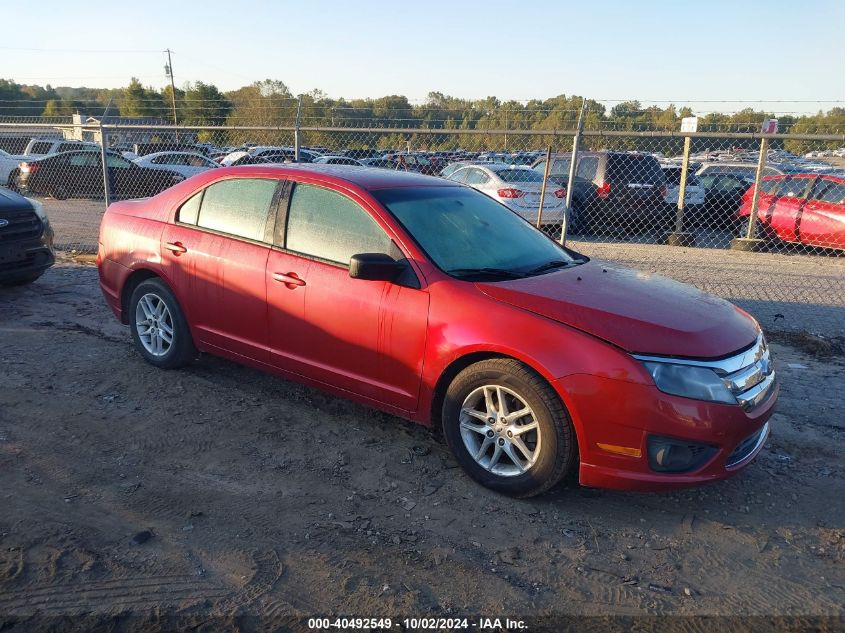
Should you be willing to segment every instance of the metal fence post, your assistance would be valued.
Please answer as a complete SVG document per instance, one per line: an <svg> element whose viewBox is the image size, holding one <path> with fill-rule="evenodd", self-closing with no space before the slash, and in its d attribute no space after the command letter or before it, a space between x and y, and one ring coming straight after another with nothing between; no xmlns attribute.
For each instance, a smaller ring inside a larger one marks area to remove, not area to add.
<svg viewBox="0 0 845 633"><path fill-rule="evenodd" d="M759 202L763 176L764 175L767 158L768 144L769 139L764 136L761 140L758 162L755 176L754 191L752 199L752 203L745 235L744 237L738 237L731 241L730 248L735 250L752 251L759 251L765 241L756 237L757 227Z"/></svg>
<svg viewBox="0 0 845 633"><path fill-rule="evenodd" d="M299 95L296 117L294 135L294 159L296 163L300 162L301 154L301 114L303 95Z"/></svg>
<svg viewBox="0 0 845 633"><path fill-rule="evenodd" d="M107 210L110 203L110 195L111 195L109 174L107 160L107 152L108 140L103 125L103 119L106 115L111 104L111 100L110 100L102 117L99 122L100 144L100 151L103 174L104 196L105 205Z"/></svg>
<svg viewBox="0 0 845 633"><path fill-rule="evenodd" d="M565 200L564 215L561 228L560 244L565 247L571 212L571 208L573 197L573 185L577 172L577 158L580 145L580 141L583 128L586 103L586 98L583 98L575 135L574 134L572 154L569 169Z"/></svg>
<svg viewBox="0 0 845 633"><path fill-rule="evenodd" d="M540 198L537 217L536 226L539 230L542 224L542 216L548 180L550 171L552 147L550 143L547 149L546 156L546 160L543 179L541 187Z"/></svg>
<svg viewBox="0 0 845 633"><path fill-rule="evenodd" d="M684 230L685 199L689 165L689 160L691 148L691 136L685 136L677 208L674 226L674 232L669 232L666 236L666 243L671 246L695 246L695 234Z"/></svg>

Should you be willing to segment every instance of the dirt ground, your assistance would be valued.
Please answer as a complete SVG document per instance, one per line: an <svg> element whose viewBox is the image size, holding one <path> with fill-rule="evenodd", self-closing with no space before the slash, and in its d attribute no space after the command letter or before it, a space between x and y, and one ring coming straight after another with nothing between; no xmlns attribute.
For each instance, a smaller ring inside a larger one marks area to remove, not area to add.
<svg viewBox="0 0 845 633"><path fill-rule="evenodd" d="M513 501L482 489L463 475L444 446L424 428L210 356L179 372L163 372L144 363L132 347L128 330L117 324L100 296L94 267L62 262L31 287L0 290L0 623L33 615L120 614L241 617L250 615L303 618L316 615L373 617L475 614L517 617L550 614L831 616L845 622L845 418L841 399L845 388L845 357L820 358L781 343L771 345L783 388L770 443L754 464L730 481L672 494L628 494L584 489L571 482L535 500Z"/></svg>

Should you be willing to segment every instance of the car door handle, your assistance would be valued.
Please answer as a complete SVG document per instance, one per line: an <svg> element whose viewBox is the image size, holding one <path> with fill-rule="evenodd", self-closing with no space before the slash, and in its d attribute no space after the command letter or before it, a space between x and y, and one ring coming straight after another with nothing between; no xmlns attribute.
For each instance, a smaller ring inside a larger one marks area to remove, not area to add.
<svg viewBox="0 0 845 633"><path fill-rule="evenodd" d="M187 252L187 248L180 242L175 242L171 243L165 243L165 249L172 252L174 255L178 256L182 254Z"/></svg>
<svg viewBox="0 0 845 633"><path fill-rule="evenodd" d="M288 273L273 273L272 278L276 281L284 284L289 289L294 289L297 287L305 286L306 282L293 272Z"/></svg>

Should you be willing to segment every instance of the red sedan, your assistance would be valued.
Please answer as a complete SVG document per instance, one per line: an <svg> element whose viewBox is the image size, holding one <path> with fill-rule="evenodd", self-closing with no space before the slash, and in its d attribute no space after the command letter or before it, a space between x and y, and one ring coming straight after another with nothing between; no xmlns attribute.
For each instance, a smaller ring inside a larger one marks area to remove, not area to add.
<svg viewBox="0 0 845 633"><path fill-rule="evenodd" d="M257 165L207 171L146 200L117 202L109 207L101 226L98 262L102 290L111 309L130 329L139 353L151 364L169 370L189 363L201 352L224 356L442 430L459 463L477 482L512 496L531 496L547 490L576 468L583 485L625 489L664 489L727 478L745 467L763 447L778 390L766 343L755 320L732 304L671 280L594 261L561 247L501 204L470 188L419 174L343 166Z"/></svg>
<svg viewBox="0 0 845 633"><path fill-rule="evenodd" d="M803 174L764 177L758 205L758 228L762 234L790 243L833 249L845 249L845 178L833 175ZM751 210L754 185L742 197L742 204L737 213L739 232L744 235Z"/></svg>

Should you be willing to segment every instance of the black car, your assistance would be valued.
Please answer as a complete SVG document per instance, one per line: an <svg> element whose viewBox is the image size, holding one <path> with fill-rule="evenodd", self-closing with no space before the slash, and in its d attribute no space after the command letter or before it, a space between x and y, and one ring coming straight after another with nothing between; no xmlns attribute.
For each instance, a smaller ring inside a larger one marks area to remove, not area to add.
<svg viewBox="0 0 845 633"><path fill-rule="evenodd" d="M39 204L7 189L0 188L0 285L21 285L31 283L37 279L54 263L53 242L53 233L48 220Z"/></svg>
<svg viewBox="0 0 845 633"><path fill-rule="evenodd" d="M50 155L37 160L25 162L20 165L17 185L20 190L32 194L50 195L58 200L73 197L103 197L103 173L100 151L81 150ZM175 171L142 167L113 152L108 152L106 157L110 186L110 192L113 197L132 198L152 196L186 178Z"/></svg>
<svg viewBox="0 0 845 633"><path fill-rule="evenodd" d="M573 192L570 232L574 234L587 234L612 230L635 232L649 229L656 230L666 230L671 226L672 215L665 204L666 178L656 158L651 155L632 152L597 151L579 153ZM553 156L549 179L563 187L567 187L572 154L558 154ZM532 164L532 168L541 173L545 171L546 160L544 156Z"/></svg>
<svg viewBox="0 0 845 633"><path fill-rule="evenodd" d="M699 184L705 188L705 201L700 213L700 217L694 220L697 225L723 229L730 228L742 203L742 198L754 181L752 177L731 173L708 172L697 177Z"/></svg>

